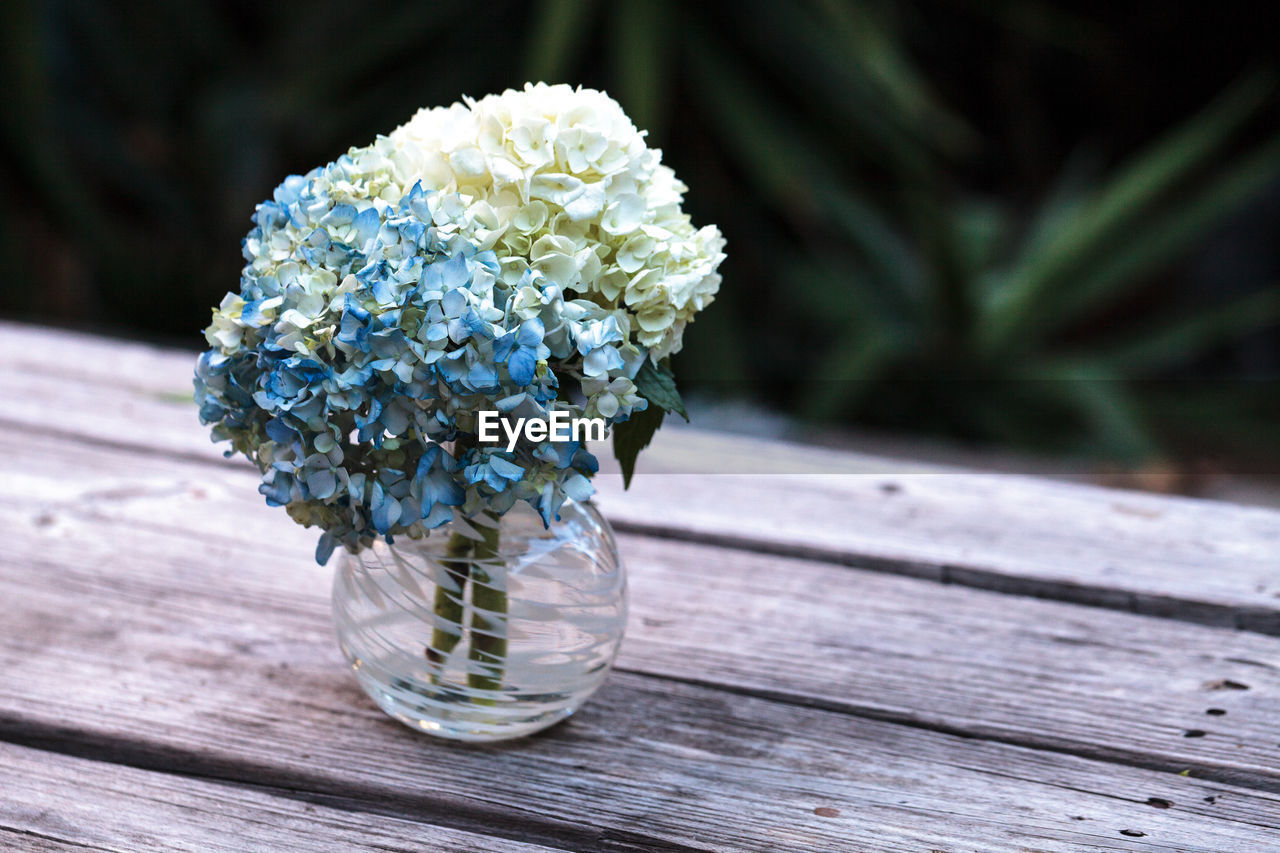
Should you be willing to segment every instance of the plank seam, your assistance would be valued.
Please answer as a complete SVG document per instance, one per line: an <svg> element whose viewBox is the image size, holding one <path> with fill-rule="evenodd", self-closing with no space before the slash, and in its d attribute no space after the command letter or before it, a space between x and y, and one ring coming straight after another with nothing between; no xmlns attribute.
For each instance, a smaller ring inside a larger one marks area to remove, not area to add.
<svg viewBox="0 0 1280 853"><path fill-rule="evenodd" d="M111 853L112 848L82 843L43 833L2 824L0 824L0 834L7 834L46 841L64 847L72 847L85 850L98 851L102 853Z"/></svg>
<svg viewBox="0 0 1280 853"><path fill-rule="evenodd" d="M882 708L833 701L822 698L674 675L648 672L627 667L616 667L616 671L652 680L672 682L775 703L841 714L863 719L903 726L944 735L1064 755L1137 769L1188 775L1199 780L1234 786L1271 794L1280 794L1280 779L1260 776L1216 763L1200 762L1180 762L1141 752L1117 750L1113 747L1089 748L1085 745L1070 745L1035 736L1021 737L957 725L921 720L909 714Z"/></svg>
<svg viewBox="0 0 1280 853"><path fill-rule="evenodd" d="M708 545L759 554L802 559L885 574L910 577L993 592L1049 600L1195 624L1246 631L1269 636L1280 636L1280 610L1234 606L1189 598L1137 592L1120 588L1018 576L997 570L959 563L889 557L798 542L783 543L741 534L701 531L673 525L609 518L616 531L652 538ZM107 439L48 426L42 430L46 436L107 450L149 454L222 470L253 470L252 464L238 457L219 460L192 452L154 448L128 441ZM27 430L31 426L0 416L0 428Z"/></svg>
<svg viewBox="0 0 1280 853"><path fill-rule="evenodd" d="M806 544L774 542L744 535L692 530L664 524L609 519L615 530L637 536L699 544L766 555L806 560L890 575L902 576L993 592L1061 602L1220 628L1227 628L1270 636L1280 636L1280 612L1262 609L1251 609L1181 597L1156 595L1117 588L1023 577L994 570L948 562L895 558Z"/></svg>
<svg viewBox="0 0 1280 853"><path fill-rule="evenodd" d="M371 814L431 826L435 826L578 853L707 853L708 848L696 847L616 828L589 828L531 813L518 814L459 797L406 794L372 785L347 789L319 774L266 766L250 761L215 756L127 736L99 734L50 723L28 720L13 714L0 714L0 741L65 756L219 784L256 790L285 799L323 806L355 814Z"/></svg>

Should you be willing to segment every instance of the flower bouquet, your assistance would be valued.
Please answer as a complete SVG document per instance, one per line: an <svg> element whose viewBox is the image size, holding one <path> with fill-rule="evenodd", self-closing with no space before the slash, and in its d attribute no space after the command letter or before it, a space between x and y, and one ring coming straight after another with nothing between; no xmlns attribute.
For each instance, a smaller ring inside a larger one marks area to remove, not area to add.
<svg viewBox="0 0 1280 853"><path fill-rule="evenodd" d="M511 738L546 726L572 713L602 681L618 648L626 615L625 580L608 525L589 502L597 462L578 430L531 429L494 436L485 417L532 424L590 420L609 430L625 479L667 411L685 414L666 358L680 349L684 328L716 295L724 242L715 226L695 228L681 206L685 188L615 101L593 89L529 84L523 89L420 112L400 128L303 176L290 176L256 209L239 290L224 297L204 335L211 348L198 359L195 382L201 421L262 470L261 493L296 521L321 530L315 558L323 564L340 545L344 557L335 575L334 608L341 647L367 692L390 714L419 729L465 739Z"/></svg>

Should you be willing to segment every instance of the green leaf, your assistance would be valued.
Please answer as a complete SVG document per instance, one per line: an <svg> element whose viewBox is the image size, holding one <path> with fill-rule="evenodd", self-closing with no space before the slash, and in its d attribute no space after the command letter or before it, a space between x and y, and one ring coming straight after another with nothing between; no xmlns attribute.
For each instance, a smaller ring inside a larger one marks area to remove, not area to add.
<svg viewBox="0 0 1280 853"><path fill-rule="evenodd" d="M1123 382L1082 369L1076 377L1065 380L1063 389L1075 396L1080 410L1091 424L1093 433L1102 441L1110 454L1132 464L1136 464L1158 456L1161 450L1135 402L1128 393Z"/></svg>
<svg viewBox="0 0 1280 853"><path fill-rule="evenodd" d="M751 72L732 60L729 54L716 45L716 39L698 30L687 41L691 83L709 123L715 128L730 157L736 160L752 182L788 215L795 216L812 209L815 190L821 176L830 181L830 170L825 168L819 144L808 131L812 130L784 111L782 103L759 95L761 87Z"/></svg>
<svg viewBox="0 0 1280 853"><path fill-rule="evenodd" d="M922 275L918 258L913 247L896 231L886 215L865 200L852 193L842 191L838 188L819 188L818 198L832 217L833 224L839 228L849 245L865 258L877 280L867 289L874 292L860 297L864 301L869 296L881 301L890 296L904 309L919 301Z"/></svg>
<svg viewBox="0 0 1280 853"><path fill-rule="evenodd" d="M615 455L620 464L624 480L624 488L629 487L638 455L651 441L654 434L661 425L667 411L675 412L688 421L688 415L675 384L674 377L666 360L656 365L646 358L634 380L639 392L649 403L646 409L633 413L629 419L613 427L613 446Z"/></svg>
<svg viewBox="0 0 1280 853"><path fill-rule="evenodd" d="M1133 159L1113 180L1086 203L1074 208L1048 240L1027 247L1009 274L1006 284L987 306L987 318L983 328L989 352L1000 350L1019 338L1033 333L1048 313L1046 300L1074 287L1079 278L1080 268L1107 256L1116 246L1126 246L1129 231L1140 222L1156 199L1188 179L1191 174L1204 166L1256 111L1274 87L1269 76L1249 76L1234 86L1188 123Z"/></svg>
<svg viewBox="0 0 1280 853"><path fill-rule="evenodd" d="M648 446L665 416L664 410L657 405L650 405L644 410L633 413L627 421L614 425L612 429L614 454L619 461L624 481L624 488L628 488L633 475L637 458L641 450Z"/></svg>
<svg viewBox="0 0 1280 853"><path fill-rule="evenodd" d="M1082 209L1092 201L1092 195L1100 181L1103 170L1103 157L1097 149L1082 146L1069 156L1042 202L1025 229L1025 237L1020 248L1020 258L1027 259L1037 257L1053 245L1059 233L1071 227L1079 221ZM1016 266L1012 273L1017 273L1021 269Z"/></svg>
<svg viewBox="0 0 1280 853"><path fill-rule="evenodd" d="M1091 223L1093 235L1105 234L1212 157L1221 147L1260 107L1275 87L1271 75L1251 75L1234 85L1183 127L1163 139L1129 165L1098 199L1090 213L1096 219Z"/></svg>
<svg viewBox="0 0 1280 853"><path fill-rule="evenodd" d="M667 412L677 413L688 422L689 418L683 402L677 389L673 373L665 360L656 366L650 359L646 359L637 373L634 381L640 393L652 404Z"/></svg>
<svg viewBox="0 0 1280 853"><path fill-rule="evenodd" d="M1127 333L1125 341L1106 346L1099 345L1078 357L1110 375L1127 375L1163 368L1201 356L1213 347L1280 323L1280 286L1274 286L1216 307L1176 318L1164 318L1158 322Z"/></svg>
<svg viewBox="0 0 1280 853"><path fill-rule="evenodd" d="M817 419L835 418L866 401L885 365L900 352L899 343L894 340L889 331L872 326L865 329L850 329L841 337L845 339L823 358L828 370L807 382L802 408L806 417Z"/></svg>
<svg viewBox="0 0 1280 853"><path fill-rule="evenodd" d="M850 3L843 0L818 0L819 16L811 20L795 12L766 19L771 27L810 24L804 43L808 51L822 54L833 79L847 91L857 87L861 76L879 91L889 112L899 118L907 135L916 136L921 128L929 128L920 140L953 151L975 147L978 140L974 131L960 118L943 107L930 86L906 52L903 38L866 3ZM838 99L832 106L841 106Z"/></svg>
<svg viewBox="0 0 1280 853"><path fill-rule="evenodd" d="M1052 313L1041 321L1037 330L1042 334L1052 332L1121 298L1153 272L1175 261L1204 239L1209 230L1261 192L1280 172L1280 137L1275 137L1258 150L1238 160L1215 177L1203 188L1166 212L1154 213L1131 229L1123 245L1101 257L1097 265L1082 271L1069 291L1065 291L1054 300Z"/></svg>
<svg viewBox="0 0 1280 853"><path fill-rule="evenodd" d="M1079 420L1082 429L1078 432L1080 443L1074 451L1108 457L1131 465L1159 456L1161 449L1131 384L1100 369L1091 363L1062 361L1052 364L1030 365L1015 369L1009 384L1040 400L1040 409L1046 412L1059 411L1058 419Z"/></svg>

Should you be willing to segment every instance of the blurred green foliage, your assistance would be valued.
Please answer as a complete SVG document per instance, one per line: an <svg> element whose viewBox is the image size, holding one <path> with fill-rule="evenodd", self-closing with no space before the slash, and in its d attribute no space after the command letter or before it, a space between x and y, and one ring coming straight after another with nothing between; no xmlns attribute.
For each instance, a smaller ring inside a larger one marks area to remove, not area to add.
<svg viewBox="0 0 1280 853"><path fill-rule="evenodd" d="M959 438L1138 461L1162 454L1226 452L1245 459L1280 454L1280 389L1257 372L1280 369L1280 286L1266 278L1222 284L1190 271L1197 250L1257 196L1280 193L1275 87L1264 61L1227 39L1217 52L1240 58L1172 74L1174 95L1093 113L1068 93L1124 88L1129 31L1159 41L1155 25L1042 2L892 4L875 0L739 0L688 5L671 0L547 0L485 4L315 0L305 4L150 0L11 0L4 24L5 219L0 247L26 270L3 288L0 309L10 315L160 334L194 344L211 305L237 283L238 245L253 207L286 173L304 171L406 120L416 108L540 79L600 85L620 100L692 188L687 204L698 222L717 221L730 241L721 300L699 320L675 366L686 390L743 395L820 422L930 431ZM1129 109L1147 117L1119 140L1097 132ZM1253 367L1237 355L1270 332Z"/></svg>

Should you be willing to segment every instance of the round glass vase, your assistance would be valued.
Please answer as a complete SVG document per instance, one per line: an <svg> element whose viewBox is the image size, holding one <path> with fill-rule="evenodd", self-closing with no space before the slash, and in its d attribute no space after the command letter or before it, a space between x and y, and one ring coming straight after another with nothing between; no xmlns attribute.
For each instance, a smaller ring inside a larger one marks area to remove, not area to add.
<svg viewBox="0 0 1280 853"><path fill-rule="evenodd" d="M620 647L627 616L626 578L611 528L591 503L568 502L548 528L531 506L519 501L501 518L486 515L447 524L420 539L397 538L393 545L381 540L355 554L343 552L335 573L332 602L339 645L362 687L386 713L417 731L465 741L492 741L520 737L548 727L572 714L602 684Z"/></svg>

